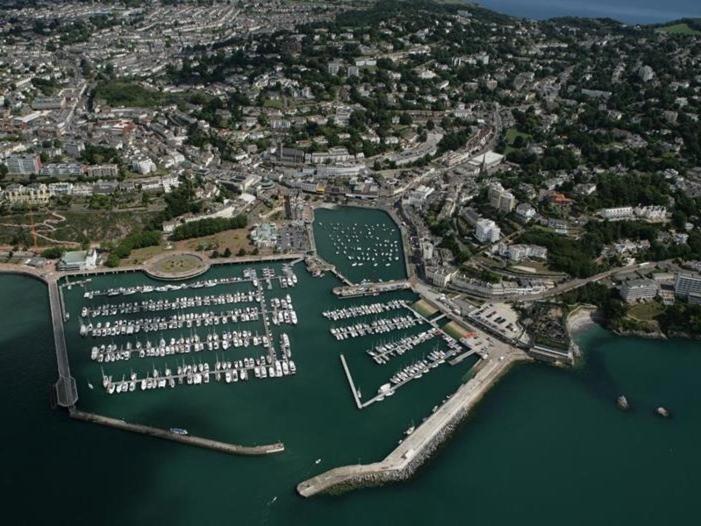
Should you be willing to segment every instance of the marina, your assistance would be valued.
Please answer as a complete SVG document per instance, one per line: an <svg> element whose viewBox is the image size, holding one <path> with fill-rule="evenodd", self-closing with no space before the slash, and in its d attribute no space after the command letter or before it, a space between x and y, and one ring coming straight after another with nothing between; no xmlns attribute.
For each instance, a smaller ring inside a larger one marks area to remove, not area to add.
<svg viewBox="0 0 701 526"><path fill-rule="evenodd" d="M342 340L372 335L385 334L413 327L418 324L424 323L422 319L414 315L405 315L392 318L388 318L376 319L370 322L359 322L352 325L331 328L330 333L338 340Z"/></svg>
<svg viewBox="0 0 701 526"><path fill-rule="evenodd" d="M115 304L105 304L91 308L86 306L81 311L81 318L93 318L101 316L110 316L139 313L144 312L155 312L171 310L178 310L215 305L228 305L236 303L248 303L256 301L256 294L251 291L232 294L186 297L180 297L173 300L145 300L140 302L136 302Z"/></svg>
<svg viewBox="0 0 701 526"><path fill-rule="evenodd" d="M406 307L406 303L399 300L396 300L384 303L377 303L347 307L323 312L323 316L331 320L335 321L381 313L399 309Z"/></svg>
<svg viewBox="0 0 701 526"><path fill-rule="evenodd" d="M346 207L341 209L330 209L320 208L315 210L313 231L315 239L315 245L318 255L333 266L345 278L349 281L346 285L360 283L365 280L372 282L399 280L407 277L405 267L401 233L391 216L383 210ZM340 214L343 218L338 220Z"/></svg>

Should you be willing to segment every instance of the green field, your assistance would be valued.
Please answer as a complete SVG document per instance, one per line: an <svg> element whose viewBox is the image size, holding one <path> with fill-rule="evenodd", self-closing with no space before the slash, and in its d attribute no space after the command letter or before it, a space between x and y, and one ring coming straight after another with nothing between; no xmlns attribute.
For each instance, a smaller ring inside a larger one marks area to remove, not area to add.
<svg viewBox="0 0 701 526"><path fill-rule="evenodd" d="M686 23L679 23L671 25L658 28L657 31L660 32L672 34L689 35L701 35L701 31L699 31L691 27Z"/></svg>
<svg viewBox="0 0 701 526"><path fill-rule="evenodd" d="M418 312L422 315L426 317L430 317L435 314L438 310L426 301L422 299L412 305L412 308Z"/></svg>
<svg viewBox="0 0 701 526"><path fill-rule="evenodd" d="M627 314L629 317L640 321L652 321L665 309L659 302L648 302L634 305L629 308Z"/></svg>
<svg viewBox="0 0 701 526"><path fill-rule="evenodd" d="M512 127L506 130L505 136L505 140L507 145L505 153L507 154L515 149L513 146L514 142L518 137L522 137L526 143L531 139L531 135L522 132L517 129Z"/></svg>

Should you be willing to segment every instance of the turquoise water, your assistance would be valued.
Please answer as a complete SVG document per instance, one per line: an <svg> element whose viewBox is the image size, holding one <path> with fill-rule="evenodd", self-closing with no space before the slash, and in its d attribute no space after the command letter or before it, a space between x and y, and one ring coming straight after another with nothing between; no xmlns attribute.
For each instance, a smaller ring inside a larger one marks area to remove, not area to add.
<svg viewBox="0 0 701 526"><path fill-rule="evenodd" d="M250 403L262 404L260 420L272 420L289 450L278 456L266 458L232 457L72 421L48 407L48 385L56 378L44 285L27 278L1 276L0 331L0 375L6 419L0 431L3 491L8 517L25 523L44 524L56 515L73 517L75 524L168 522L174 524L220 524L228 521L252 524L347 524L386 522L412 524L462 521L468 508L473 521L489 524L605 524L633 525L690 524L696 516L696 493L701 481L701 464L697 442L701 425L701 395L698 388L701 355L698 342L661 342L617 337L597 328L578 337L588 361L580 371L563 371L539 365L520 366L500 383L418 477L408 483L356 492L342 496L303 500L293 493L294 484L327 464L313 465L318 456L344 460L370 460L392 445L406 422L395 414L410 405L421 415L433 404L421 394L398 393L391 402L373 405L366 413L347 409L350 399L333 358L317 364L337 381L308 387L306 398L298 399L299 390L266 401L279 387L275 380ZM616 394L624 392L635 409L623 414L613 406ZM211 414L215 410L200 406L201 417L236 420L244 415L235 413ZM651 414L655 406L664 403L675 415L667 422ZM305 420L297 407L314 402ZM238 384L231 390L231 397L246 396ZM426 396L440 395L440 386Z"/></svg>
<svg viewBox="0 0 701 526"><path fill-rule="evenodd" d="M480 0L479 4L496 11L511 15L529 18L542 19L567 16L590 17L601 18L606 17L629 23L650 24L685 18L694 18L701 17L701 7L697 0L673 0L663 3L653 0L615 0L607 2L600 0L588 0L584 2L572 0Z"/></svg>
<svg viewBox="0 0 701 526"><path fill-rule="evenodd" d="M334 265L346 277L355 283L360 282L365 279L372 281L384 281L402 279L406 277L401 235L391 217L382 210L351 207L345 207L337 209L315 209L314 233L317 251L322 258Z"/></svg>

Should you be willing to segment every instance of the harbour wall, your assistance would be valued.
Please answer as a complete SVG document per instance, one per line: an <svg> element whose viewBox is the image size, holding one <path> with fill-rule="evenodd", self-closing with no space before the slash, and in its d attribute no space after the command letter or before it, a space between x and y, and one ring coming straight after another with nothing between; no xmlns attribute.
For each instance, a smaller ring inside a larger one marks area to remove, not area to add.
<svg viewBox="0 0 701 526"><path fill-rule="evenodd" d="M109 427L142 434L194 446L234 455L257 456L283 452L285 448L283 443L255 446L245 446L227 443L195 436L178 434L171 431L159 428L126 422L122 420L85 412L72 408L68 411L72 418L87 422L97 423Z"/></svg>
<svg viewBox="0 0 701 526"><path fill-rule="evenodd" d="M309 497L321 493L338 493L358 488L405 480L411 477L416 471L454 430L484 396L514 364L531 360L526 354L515 349L500 359L494 358L480 363L474 377L464 384L433 414L382 461L370 464L351 465L335 468L311 478L298 484L297 491L302 497Z"/></svg>

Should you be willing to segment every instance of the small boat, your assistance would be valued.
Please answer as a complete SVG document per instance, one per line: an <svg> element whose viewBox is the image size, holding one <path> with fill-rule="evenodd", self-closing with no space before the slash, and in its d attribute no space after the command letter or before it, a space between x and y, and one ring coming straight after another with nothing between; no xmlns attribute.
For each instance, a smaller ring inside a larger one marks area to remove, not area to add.
<svg viewBox="0 0 701 526"><path fill-rule="evenodd" d="M316 459L315 463L316 465L320 464L320 463L322 459L321 458L317 458L319 459Z"/></svg>
<svg viewBox="0 0 701 526"><path fill-rule="evenodd" d="M188 435L188 431L186 429L178 428L170 428L170 432L171 432L178 435Z"/></svg>
<svg viewBox="0 0 701 526"><path fill-rule="evenodd" d="M94 387L89 381L87 384L90 390L93 390L94 388Z"/></svg>
<svg viewBox="0 0 701 526"><path fill-rule="evenodd" d="M630 405L627 399L624 395L620 395L617 399L617 407L622 410L626 411L630 409Z"/></svg>
<svg viewBox="0 0 701 526"><path fill-rule="evenodd" d="M661 406L656 409L656 414L664 418L669 418L671 415L669 411L669 410L662 406Z"/></svg>

